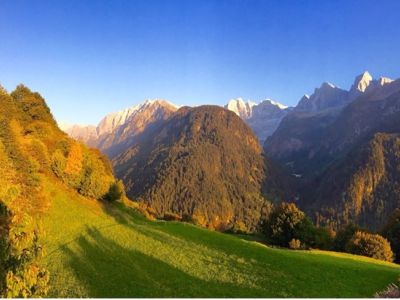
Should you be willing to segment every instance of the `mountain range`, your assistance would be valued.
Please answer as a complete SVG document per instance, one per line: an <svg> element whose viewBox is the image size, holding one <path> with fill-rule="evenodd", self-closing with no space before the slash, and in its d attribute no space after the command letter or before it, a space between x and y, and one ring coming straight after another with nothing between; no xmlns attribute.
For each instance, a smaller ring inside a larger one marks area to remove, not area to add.
<svg viewBox="0 0 400 300"><path fill-rule="evenodd" d="M233 211L238 199L246 206L246 197L239 195L246 189L251 190L252 183L245 183L237 192L233 188L244 182L239 166L263 161L265 170L251 180L258 184L259 196L265 198L265 203L279 201L295 201L319 223L336 229L352 220L363 226L373 230L379 228L392 209L400 205L396 187L392 192L385 188L387 196L382 196L383 182L390 183L393 188L398 177L389 172L397 168L397 160L387 152L386 145L396 153L397 137L392 135L400 132L399 98L400 81L382 77L375 80L367 71L356 77L350 89L346 90L327 82L322 83L310 96L304 95L295 107L288 107L269 99L257 103L239 98L230 100L224 108L231 111L242 119L234 122L215 107L180 108L164 100L146 101L142 104L108 115L96 126L71 126L63 129L72 136L99 149L111 158L118 177L123 179L127 187L128 195L134 198L144 198L156 208L159 214L172 213L193 215L196 205L205 200L204 207L209 207L208 196L224 199L219 205L229 211ZM254 223L245 218L237 219L235 214L224 215L217 208L203 213L203 223L209 226L220 227L222 223L241 221L254 230ZM200 183L197 171L204 170L208 172L220 164L226 166L226 170ZM250 154L244 141L251 139L253 133L264 149ZM231 124L232 128L225 128L215 119L221 114L225 116L219 121ZM196 200L185 200L188 195L204 195ZM360 182L360 174L367 174L372 179ZM348 161L353 157L359 157L350 169ZM241 130L243 121L250 127L251 131ZM230 162L237 167L226 173ZM235 140L239 132L246 132L241 139ZM218 211L217 216L221 223L213 221L214 213ZM256 212L261 206L251 204ZM205 135L197 135L201 128ZM182 179L188 176L192 179L186 181ZM231 175L242 180L235 181ZM205 191L215 192L208 195ZM175 196L170 199L168 193ZM259 184L262 177L264 182Z"/></svg>
<svg viewBox="0 0 400 300"><path fill-rule="evenodd" d="M264 144L264 149L267 156L277 161L298 179L298 203L320 223L336 228L352 221L373 230L380 228L393 209L400 206L398 183L399 157L398 140L396 134L400 133L400 80L393 80L383 77L375 81L367 71L366 72L357 77L349 91L341 90L330 84L324 84L307 99L303 98L290 114L284 118L275 132Z"/></svg>
<svg viewBox="0 0 400 300"><path fill-rule="evenodd" d="M155 100L146 100L142 103L122 110L118 112L108 114L99 122L97 126L91 125L83 125L63 123L59 123L60 128L72 137L85 143L90 146L98 148L107 153L109 146L120 143L125 139L139 134L148 124L165 119L179 107L165 100L153 99ZM240 117L251 127L262 144L275 130L282 118L292 109L284 105L269 99L262 101L258 104L249 100L246 102L241 98L236 98L229 101L224 107L232 111Z"/></svg>

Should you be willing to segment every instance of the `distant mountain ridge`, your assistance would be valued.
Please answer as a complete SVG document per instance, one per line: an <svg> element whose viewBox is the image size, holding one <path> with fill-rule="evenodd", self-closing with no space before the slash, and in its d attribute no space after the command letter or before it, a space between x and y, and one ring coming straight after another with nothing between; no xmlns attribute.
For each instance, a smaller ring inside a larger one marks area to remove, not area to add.
<svg viewBox="0 0 400 300"><path fill-rule="evenodd" d="M349 90L345 90L327 82L322 83L311 95L304 95L295 107L288 107L268 99L258 104L249 100L245 101L241 98L231 99L222 111L231 111L248 125L260 141L264 141L264 150L267 179L271 182L269 199L273 201L296 201L319 225L327 225L337 229L352 220L372 230L376 230L394 207L398 207L398 179L394 170L400 170L396 157L400 155L398 136L392 136L400 133L400 81L384 77L375 80L367 71L355 78ZM176 145L168 144L168 138L173 138L175 134L182 135L181 143L193 138L192 134L182 133L186 119L177 117L192 109L187 106L178 111L173 105L155 102L150 105L142 105L142 109L135 109L105 118L103 124L105 134L97 138L96 145L112 158L119 177L123 178L132 197L143 196L150 200L149 191L165 200L166 193L161 196L155 191L155 187L176 192L173 187L180 179L172 183L164 176L155 183L148 183L158 176L157 172L149 173L148 165L163 161L154 168L173 174L172 178L181 178L174 175L176 168L181 169L181 157L175 157ZM167 202L157 200L153 204L161 215L169 210L175 213L188 213L168 198ZM223 130L214 134L220 139L228 138L235 140L237 131ZM215 153L202 144L203 140L194 139L194 143L205 147L203 158L211 159ZM87 143L96 136L93 127L87 127L81 135L88 137ZM204 223L218 226L235 220L221 215L226 220L219 225L207 217ZM222 153L230 147L220 145L217 150ZM159 157L167 153L170 160L164 161ZM254 220L245 224L254 229ZM243 150L237 149L236 156L242 156ZM210 124L197 125L206 130ZM370 179L364 181L359 179L365 175ZM80 131L71 126L70 132ZM222 186L226 184L226 179L220 181ZM212 214L206 210L202 210L205 215ZM188 186L181 186L180 193ZM189 118L202 115L192 114ZM186 162L194 164L198 168L197 162ZM176 124L170 120L180 120ZM361 186L355 190L356 183ZM135 174L137 165L139 172Z"/></svg>
<svg viewBox="0 0 400 300"><path fill-rule="evenodd" d="M400 205L398 169L400 171L400 152L398 136L400 132L400 79L394 80L384 77L374 80L367 71L357 77L349 91L337 91L333 85L324 85L306 100L302 99L297 107L283 119L275 133L264 144L266 155L277 161L298 179L299 190L298 201L302 208L308 212L320 224L337 228L352 221L372 230L378 229L392 210ZM302 101L308 101L309 105L302 105Z"/></svg>
<svg viewBox="0 0 400 300"><path fill-rule="evenodd" d="M315 89L314 93L310 96L306 95L301 98L295 108L286 116L282 120L278 128L266 142L264 146L267 153L274 158L280 160L293 161L293 156L312 155L306 153L312 145L314 140L322 139L323 131L334 122L344 108L362 95L374 95L374 97L384 97L390 93L391 88L383 88L381 87L392 86L393 80L383 77L374 81L369 73L366 71L357 77L349 91L337 87L330 83L323 83L320 87ZM377 94L384 93L381 95Z"/></svg>
<svg viewBox="0 0 400 300"><path fill-rule="evenodd" d="M152 125L152 126L165 119L172 113L177 110L177 106L165 100L156 99L154 100L147 100L142 103L125 109L118 112L108 114L101 120L97 126L89 125L79 126L81 125L61 125L62 129L72 137L83 142L92 147L98 148L105 153L111 156L115 155L119 148L126 144L131 144L135 138L139 136L147 126Z"/></svg>
<svg viewBox="0 0 400 300"><path fill-rule="evenodd" d="M158 114L161 119L165 119L161 110L165 110L169 112L176 111L178 107L170 102L156 99L157 100L147 100L140 104L125 109L118 112L111 113L107 115L100 121L98 125L84 125L59 123L60 128L72 137L87 144L89 146L98 148L108 154L107 149L113 146L112 144L120 141L114 139L115 135L124 134L126 137L128 132L134 133L128 128L134 126L134 121L138 122L138 119L141 114L147 114L157 106L160 108ZM224 107L240 116L253 130L260 141L262 143L274 132L282 119L292 108L286 106L273 100L267 99L257 103L249 100L245 101L241 98L236 98L229 101ZM151 120L146 121L150 124Z"/></svg>

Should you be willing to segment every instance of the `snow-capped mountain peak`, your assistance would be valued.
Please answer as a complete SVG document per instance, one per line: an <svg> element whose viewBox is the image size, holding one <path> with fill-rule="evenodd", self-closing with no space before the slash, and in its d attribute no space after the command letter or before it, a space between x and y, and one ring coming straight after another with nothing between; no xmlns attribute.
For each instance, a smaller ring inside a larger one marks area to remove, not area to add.
<svg viewBox="0 0 400 300"><path fill-rule="evenodd" d="M252 116L252 108L257 104L254 102L249 100L246 102L242 99L244 98L239 97L234 99L229 100L227 105L225 105L225 108L235 113L243 119L246 119Z"/></svg>
<svg viewBox="0 0 400 300"><path fill-rule="evenodd" d="M373 78L368 71L365 71L365 72L361 74L356 77L354 82L350 90L351 93L357 92L359 93L361 92L362 93L366 91L366 90L370 85L373 80Z"/></svg>
<svg viewBox="0 0 400 300"><path fill-rule="evenodd" d="M155 105L160 106L168 106L176 109L179 107L163 99L147 99L141 103L127 108L117 112L111 113L105 116L99 123L97 127L97 131L99 135L113 132L116 128L126 123L132 115L136 114L151 107Z"/></svg>
<svg viewBox="0 0 400 300"><path fill-rule="evenodd" d="M387 77L380 77L377 81L378 85L383 86L394 81L394 80Z"/></svg>

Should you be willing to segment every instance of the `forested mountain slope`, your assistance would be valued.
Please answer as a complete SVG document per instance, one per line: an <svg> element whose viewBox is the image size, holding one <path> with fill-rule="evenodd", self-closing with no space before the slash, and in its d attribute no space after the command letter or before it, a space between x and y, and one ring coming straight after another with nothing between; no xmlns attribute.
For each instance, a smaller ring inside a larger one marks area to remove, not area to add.
<svg viewBox="0 0 400 300"><path fill-rule="evenodd" d="M227 228L236 222L243 222L250 231L255 230L264 210L268 209L269 203L262 197L262 187L265 175L265 167L261 146L249 127L236 115L232 112L217 106L202 106L194 108L183 107L167 120L160 130L145 132L146 139L115 158L113 163L117 176L125 182L128 196L147 202L161 217L168 213L172 213L196 219L199 224L219 229Z"/></svg>
<svg viewBox="0 0 400 300"><path fill-rule="evenodd" d="M357 78L347 96L355 98L346 106L316 113L304 112L295 112L284 119L276 132L265 146L266 153L280 162L290 172L298 175L299 203L320 225L328 224L335 229L350 222L354 222L371 230L379 230L392 210L399 207L398 192L399 155L398 138L400 131L400 80L390 80L384 77L374 81L367 73Z"/></svg>

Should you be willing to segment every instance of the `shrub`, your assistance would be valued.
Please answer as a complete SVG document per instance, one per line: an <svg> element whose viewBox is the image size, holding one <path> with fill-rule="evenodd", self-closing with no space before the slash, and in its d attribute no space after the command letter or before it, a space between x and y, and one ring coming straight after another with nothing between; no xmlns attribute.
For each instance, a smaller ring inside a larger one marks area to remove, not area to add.
<svg viewBox="0 0 400 300"><path fill-rule="evenodd" d="M388 239L391 245L392 249L395 254L395 258L396 262L400 262L400 209L396 209L390 217L388 221L381 231L381 233L384 237Z"/></svg>
<svg viewBox="0 0 400 300"><path fill-rule="evenodd" d="M294 250L302 248L301 247L301 241L297 239L292 239L289 243L289 248Z"/></svg>
<svg viewBox="0 0 400 300"><path fill-rule="evenodd" d="M192 216L193 215L187 214L189 213L184 213L182 216L182 221L185 222L190 223L194 223Z"/></svg>
<svg viewBox="0 0 400 300"><path fill-rule="evenodd" d="M391 249L390 244L386 239L381 236L377 234L372 234L360 231L357 231L346 245L346 252L365 256L370 257L381 260L388 261L393 261L393 253Z"/></svg>
<svg viewBox="0 0 400 300"><path fill-rule="evenodd" d="M66 166L67 160L63 153L60 149L58 149L53 153L51 161L51 167L56 176L60 177L58 178L63 178L64 174L64 170Z"/></svg>
<svg viewBox="0 0 400 300"><path fill-rule="evenodd" d="M282 203L273 209L268 221L264 224L264 230L270 243L285 247L289 247L289 242L293 239L298 239L303 242L309 239L309 230L313 227L311 222L302 211L298 209L294 203Z"/></svg>
<svg viewBox="0 0 400 300"><path fill-rule="evenodd" d="M166 212L165 214L164 212L163 220L170 221L181 221L182 219L183 218L179 215L175 213L171 212Z"/></svg>
<svg viewBox="0 0 400 300"><path fill-rule="evenodd" d="M231 232L239 234L248 234L249 232L248 228L247 227L244 222L239 220L240 221L235 221L230 230Z"/></svg>
<svg viewBox="0 0 400 300"><path fill-rule="evenodd" d="M346 246L350 240L357 231L360 231L360 227L358 225L351 223L350 223L344 227L340 230L338 232L335 239L334 244L334 250L343 252L346 251Z"/></svg>
<svg viewBox="0 0 400 300"><path fill-rule="evenodd" d="M332 234L328 228L319 227L315 227L309 231L312 233L308 241L308 242L311 247L320 249L331 250L333 247L334 241L332 235Z"/></svg>
<svg viewBox="0 0 400 300"><path fill-rule="evenodd" d="M108 192L107 193L104 198L109 201L111 202L122 199L124 196L125 198L125 193L124 186L121 180L119 180L114 183L111 184Z"/></svg>

